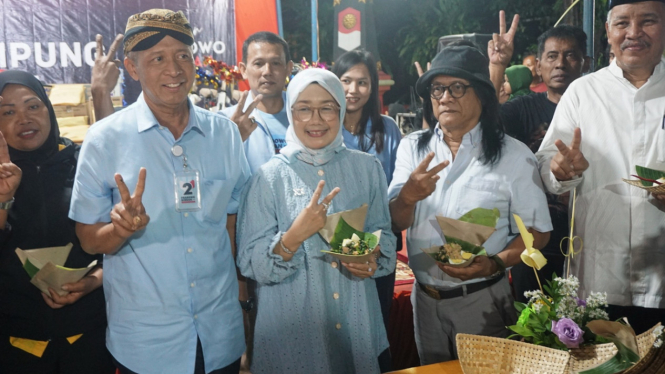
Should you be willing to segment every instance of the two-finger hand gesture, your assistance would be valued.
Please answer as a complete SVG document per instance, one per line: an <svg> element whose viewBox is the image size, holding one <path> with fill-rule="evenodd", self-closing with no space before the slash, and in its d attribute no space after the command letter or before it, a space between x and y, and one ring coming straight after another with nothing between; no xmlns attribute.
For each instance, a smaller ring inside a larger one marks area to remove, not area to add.
<svg viewBox="0 0 665 374"><path fill-rule="evenodd" d="M146 227L150 220L142 203L142 197L145 187L146 169L141 167L137 184L133 194L131 195L120 174L115 173L115 179L122 201L115 205L110 213L111 221L113 225L115 234L124 239L128 238L136 232Z"/></svg>
<svg viewBox="0 0 665 374"><path fill-rule="evenodd" d="M340 191L339 187L334 188L319 204L319 200L326 182L321 179L318 184L316 189L309 203L299 214L294 221L289 231L293 230L293 233L298 242L303 242L308 238L315 234L324 227L327 219L327 214L328 208L333 199Z"/></svg>
<svg viewBox="0 0 665 374"><path fill-rule="evenodd" d="M18 166L11 162L9 154L8 146L3 134L0 131L0 202L6 202L12 199L21 182L22 172Z"/></svg>
<svg viewBox="0 0 665 374"><path fill-rule="evenodd" d="M435 154L434 152L430 152L414 170L400 192L400 197L402 197L404 201L412 205L426 198L433 193L436 188L436 183L441 178L437 174L442 170L449 165L449 161L447 160L438 164L429 170L427 169Z"/></svg>
<svg viewBox="0 0 665 374"><path fill-rule="evenodd" d="M419 78L420 77L426 72L426 71L424 71L418 61L414 62L414 64ZM431 62L428 62L427 64L427 72L431 67Z"/></svg>
<svg viewBox="0 0 665 374"><path fill-rule="evenodd" d="M573 135L573 139L569 148L563 141L558 139L554 142L559 152L551 159L550 168L555 177L560 181L564 181L572 179L573 177L581 175L589 166L589 164L580 149L581 139L581 128L576 128Z"/></svg>
<svg viewBox="0 0 665 374"><path fill-rule="evenodd" d="M512 57L514 49L514 39L519 23L519 15L516 14L513 19L510 29L506 32L505 12L503 10L499 12L500 26L499 34L494 33L491 40L488 43L488 53L490 64L499 65L507 67Z"/></svg>
<svg viewBox="0 0 665 374"><path fill-rule="evenodd" d="M91 86L91 90L101 89L106 94L110 93L116 85L120 72L119 68L121 63L120 60L116 58L116 52L123 39L123 34L118 34L109 49L108 54L104 54L103 38L100 34L96 34L96 46L95 61L92 69Z"/></svg>
<svg viewBox="0 0 665 374"><path fill-rule="evenodd" d="M237 124L242 140L245 141L257 127L255 120L251 116L253 111L261 101L263 97L261 94L257 95L245 111L246 100L249 95L249 91L242 92L242 94L235 111L230 119Z"/></svg>

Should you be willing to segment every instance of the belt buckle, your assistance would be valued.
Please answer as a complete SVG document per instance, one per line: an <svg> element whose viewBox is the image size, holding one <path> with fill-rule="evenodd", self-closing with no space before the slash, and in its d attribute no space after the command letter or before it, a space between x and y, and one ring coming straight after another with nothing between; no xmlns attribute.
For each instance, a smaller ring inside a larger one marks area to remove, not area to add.
<svg viewBox="0 0 665 374"><path fill-rule="evenodd" d="M441 300L441 296L439 292L433 287L429 285L425 285L424 287L427 295L437 300Z"/></svg>

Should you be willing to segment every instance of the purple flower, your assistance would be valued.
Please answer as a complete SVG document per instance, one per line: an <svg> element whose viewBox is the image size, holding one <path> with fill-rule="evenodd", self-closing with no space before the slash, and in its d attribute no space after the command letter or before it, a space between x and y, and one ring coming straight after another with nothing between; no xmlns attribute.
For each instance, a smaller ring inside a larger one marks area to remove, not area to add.
<svg viewBox="0 0 665 374"><path fill-rule="evenodd" d="M586 307L587 304L585 300L575 297L576 303L577 301L577 306Z"/></svg>
<svg viewBox="0 0 665 374"><path fill-rule="evenodd" d="M566 347L571 348L578 348L579 344L583 342L583 337L584 333L575 322L570 319L566 318L562 318L557 321L552 321L552 332L556 334L559 339Z"/></svg>

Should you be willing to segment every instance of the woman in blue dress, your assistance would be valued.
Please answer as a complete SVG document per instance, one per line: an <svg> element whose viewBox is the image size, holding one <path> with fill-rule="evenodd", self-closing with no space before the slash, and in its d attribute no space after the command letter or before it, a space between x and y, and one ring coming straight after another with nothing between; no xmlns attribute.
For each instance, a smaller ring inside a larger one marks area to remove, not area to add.
<svg viewBox="0 0 665 374"><path fill-rule="evenodd" d="M346 112L344 118L343 138L347 148L362 151L376 156L382 165L388 184L391 182L396 160L396 154L402 135L395 121L389 116L381 115L379 95L379 80L376 62L370 53L362 49L358 49L341 54L335 62L332 70L340 79L344 88L346 103ZM387 330L395 283L395 272L376 279L376 283L385 326ZM390 371L390 356L381 357L382 371ZM401 250L401 233L397 232L397 251Z"/></svg>
<svg viewBox="0 0 665 374"><path fill-rule="evenodd" d="M307 69L296 76L288 87L286 104L290 125L287 131L287 146L260 169L253 177L241 203L238 220L238 266L243 275L257 281L257 313L254 340L254 358L251 369L253 373L379 373L378 357L388 346L374 279L393 272L395 261L395 239L390 229L391 225L387 202L385 173L376 157L345 148L342 137L342 118L346 105L343 87L335 74L319 69ZM329 246L317 232L324 226L328 214L357 208L368 203L365 231L383 230L378 251L367 264L340 263L332 256L322 253Z"/></svg>

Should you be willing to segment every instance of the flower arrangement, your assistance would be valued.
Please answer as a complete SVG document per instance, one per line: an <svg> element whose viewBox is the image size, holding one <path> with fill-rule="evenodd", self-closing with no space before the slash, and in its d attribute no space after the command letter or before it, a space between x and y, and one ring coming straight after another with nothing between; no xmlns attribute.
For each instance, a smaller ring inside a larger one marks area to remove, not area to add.
<svg viewBox="0 0 665 374"><path fill-rule="evenodd" d="M215 60L210 56L206 56L203 61L203 64L212 68L214 73L220 77L226 84L230 84L234 83L243 79L242 75L239 70L238 66L230 66L223 62Z"/></svg>
<svg viewBox="0 0 665 374"><path fill-rule="evenodd" d="M578 298L579 280L574 276L563 278L554 276L553 280L548 282L543 288L545 292L538 290L525 292L525 296L530 299L527 304L515 302L515 306L520 315L516 324L507 328L516 333L510 337L521 336L525 342L565 350L576 348L583 344L603 343L607 341L593 334L586 326L588 322L595 320L608 320L608 315L605 309L607 305L607 297L605 293L591 292L586 300Z"/></svg>
<svg viewBox="0 0 665 374"><path fill-rule="evenodd" d="M314 61L316 62L308 62L306 58L304 56L300 62L300 65L302 70L312 68L317 68L324 69L328 70L327 64L324 62Z"/></svg>

